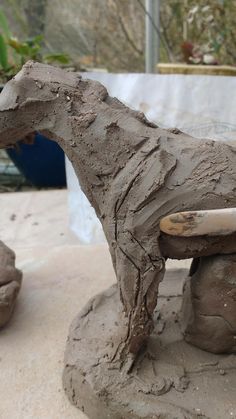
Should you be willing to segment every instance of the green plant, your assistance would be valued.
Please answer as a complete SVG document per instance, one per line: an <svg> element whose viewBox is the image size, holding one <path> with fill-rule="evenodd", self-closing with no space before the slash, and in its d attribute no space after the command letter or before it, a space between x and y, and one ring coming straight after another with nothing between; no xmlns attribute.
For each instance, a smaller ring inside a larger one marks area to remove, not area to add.
<svg viewBox="0 0 236 419"><path fill-rule="evenodd" d="M43 53L43 36L39 35L22 41L13 36L11 32L5 15L0 8L0 78L3 83L15 75L26 61L31 60L48 63L58 63L62 65L68 64L69 58L66 54L60 53L55 53L47 54Z"/></svg>

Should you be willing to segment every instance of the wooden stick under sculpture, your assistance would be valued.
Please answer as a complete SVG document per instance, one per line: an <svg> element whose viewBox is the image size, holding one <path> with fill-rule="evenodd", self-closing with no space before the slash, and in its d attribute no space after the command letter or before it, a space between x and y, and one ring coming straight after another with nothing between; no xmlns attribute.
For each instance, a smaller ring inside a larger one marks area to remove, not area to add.
<svg viewBox="0 0 236 419"><path fill-rule="evenodd" d="M228 235L236 231L236 208L224 208L224 209L197 211L190 211L177 213L166 216L160 222L160 230L165 233L173 236L190 237L205 235L213 236Z"/></svg>
<svg viewBox="0 0 236 419"><path fill-rule="evenodd" d="M126 356L129 352L137 353L153 329L152 315L157 302L158 288L164 274L166 257L186 257L215 253L223 249L226 252L236 251L236 243L235 236L228 236L224 243L220 238L202 238L192 241L160 234L159 223L164 216L181 211L212 209L236 206L236 153L233 147L222 143L206 140L198 140L174 130L170 131L162 130L146 120L143 114L131 110L114 98L109 97L106 89L96 81L82 80L78 74L61 70L50 66L29 62L23 68L17 76L6 85L0 97L0 146L5 147L15 143L18 139L36 130L42 132L59 143L71 161L84 191L102 223L108 242L122 300L127 317L127 328L121 338L119 357Z"/></svg>

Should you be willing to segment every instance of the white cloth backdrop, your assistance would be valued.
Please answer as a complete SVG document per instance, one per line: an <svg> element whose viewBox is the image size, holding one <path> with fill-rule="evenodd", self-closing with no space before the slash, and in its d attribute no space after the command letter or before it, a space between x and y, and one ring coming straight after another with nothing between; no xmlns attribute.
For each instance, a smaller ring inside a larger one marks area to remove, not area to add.
<svg viewBox="0 0 236 419"><path fill-rule="evenodd" d="M97 80L106 86L110 95L116 97L132 108L143 111L148 118L164 128L176 127L199 138L211 138L228 141L236 142L236 77L210 76L131 74L85 73L82 77ZM104 241L104 237L101 225L87 199L81 190L70 162L66 161L67 180L69 192L69 202L70 226L82 243L98 243Z"/></svg>

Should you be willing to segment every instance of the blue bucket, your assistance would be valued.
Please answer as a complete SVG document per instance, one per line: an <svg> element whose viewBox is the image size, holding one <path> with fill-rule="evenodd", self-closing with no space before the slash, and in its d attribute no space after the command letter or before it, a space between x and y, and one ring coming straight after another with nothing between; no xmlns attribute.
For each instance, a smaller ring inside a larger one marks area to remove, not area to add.
<svg viewBox="0 0 236 419"><path fill-rule="evenodd" d="M34 144L31 145L27 144L18 143L17 148L11 149L7 149L7 153L18 169L30 183L37 187L43 188L44 187L66 187L65 158L65 156L63 151L56 142L50 140L40 134L36 133Z"/></svg>

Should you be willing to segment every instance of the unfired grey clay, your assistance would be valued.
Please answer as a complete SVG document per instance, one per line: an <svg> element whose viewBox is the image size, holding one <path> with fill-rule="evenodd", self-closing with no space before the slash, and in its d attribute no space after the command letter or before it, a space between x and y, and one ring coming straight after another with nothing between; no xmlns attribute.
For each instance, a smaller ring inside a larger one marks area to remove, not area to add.
<svg viewBox="0 0 236 419"><path fill-rule="evenodd" d="M116 99L109 96L105 87L94 81L82 80L80 75L30 61L13 80L7 83L0 97L0 145L4 147L15 144L17 140L35 131L39 131L58 142L71 161L83 189L101 222L107 239L117 279L117 287L93 300L79 316L71 330L65 361L64 385L72 401L87 412L91 418L147 418L203 418L210 417L208 406L203 404L206 413L198 413L192 389L182 404L178 395L187 391L190 368L188 357L198 358L211 363L214 355L202 355L200 351L183 342L179 328L175 332L167 310L166 338L159 337L155 330L161 324L157 312L153 318L157 303L159 285L165 275L165 262L167 258L196 258L236 252L236 234L218 237L177 238L160 233L159 224L162 217L180 211L212 209L236 206L236 154L234 146L208 140L197 140L176 130L164 130L149 122L142 113L131 110ZM199 321L204 305L201 294L201 305L193 304L194 322L187 324L186 338L199 347L203 346L199 340L205 332ZM166 345L165 355L182 349L184 367L180 367L180 360L173 357L170 363L158 346ZM209 307L222 339L228 332L214 310ZM199 269L195 275L197 284L193 291L194 298L202 286L199 276L203 273ZM212 281L208 278L203 286L205 294L210 295L212 291ZM220 349L236 350L231 341L224 348L216 339L214 345L220 344ZM206 330L204 348L212 351L212 345L208 345L207 340L211 335ZM231 260L223 257L217 261L222 267ZM208 298L208 304L216 305L216 298ZM149 347L154 338L154 356ZM225 417L226 411L218 408L218 412ZM222 288L228 287L228 281L222 281ZM217 358L214 365L219 365L223 358ZM199 373L207 376L206 367ZM214 352L221 352L215 346ZM235 303L231 306L235 313Z"/></svg>

